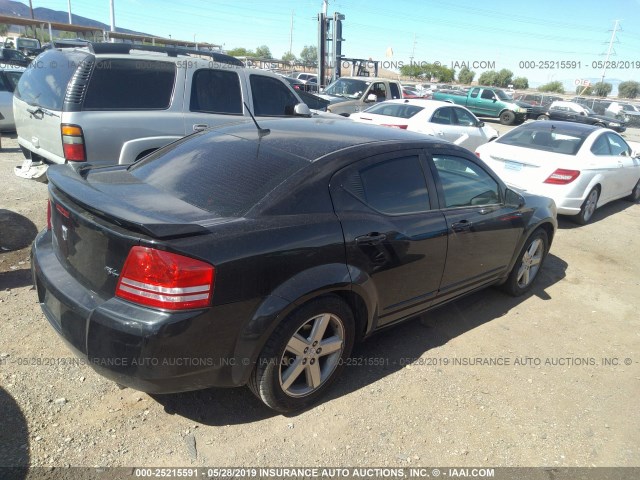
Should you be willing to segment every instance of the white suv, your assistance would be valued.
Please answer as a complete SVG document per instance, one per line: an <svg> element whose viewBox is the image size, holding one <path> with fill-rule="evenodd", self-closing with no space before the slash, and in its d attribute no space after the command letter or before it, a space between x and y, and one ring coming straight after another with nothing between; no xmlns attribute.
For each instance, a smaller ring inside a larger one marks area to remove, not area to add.
<svg viewBox="0 0 640 480"><path fill-rule="evenodd" d="M81 162L100 164L130 163L171 142L199 130L243 119L252 113L257 117L273 117L310 116L311 112L292 88L278 76L269 72L245 67L237 58L210 52L207 58L201 57L202 52L121 44L99 43L83 48L49 50L40 55L23 75L15 91L14 108L18 141L27 159L23 167L15 173L26 178L41 175L31 169L31 162L42 165Z"/></svg>

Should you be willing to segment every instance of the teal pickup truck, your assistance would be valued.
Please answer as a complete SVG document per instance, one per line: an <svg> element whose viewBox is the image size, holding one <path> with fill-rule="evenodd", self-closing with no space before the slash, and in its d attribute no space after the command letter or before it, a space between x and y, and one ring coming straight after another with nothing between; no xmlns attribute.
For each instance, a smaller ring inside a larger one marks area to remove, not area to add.
<svg viewBox="0 0 640 480"><path fill-rule="evenodd" d="M526 118L531 109L531 105L523 102L515 101L502 90L498 88L480 86L470 89L468 93L452 91L434 92L433 99L458 104L466 107L476 115L482 117L489 117L498 118L501 124L506 125L510 125L523 122Z"/></svg>

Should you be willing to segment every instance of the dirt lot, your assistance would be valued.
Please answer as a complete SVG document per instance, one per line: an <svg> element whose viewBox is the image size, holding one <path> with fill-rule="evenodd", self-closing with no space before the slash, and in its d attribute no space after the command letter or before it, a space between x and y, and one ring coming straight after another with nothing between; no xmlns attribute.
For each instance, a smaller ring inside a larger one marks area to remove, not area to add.
<svg viewBox="0 0 640 480"><path fill-rule="evenodd" d="M640 389L640 248L640 205L619 201L597 210L593 223L582 228L563 220L534 292L516 300L492 289L476 294L374 338L356 349L353 366L348 367L324 403L299 415L287 417L271 413L246 389L212 390L155 397L114 385L78 362L48 324L36 300L29 273L29 243L46 222L46 185L16 178L11 170L22 161L15 139L4 138L0 159L0 358L0 465L70 466L284 466L640 466L640 415L637 408ZM380 360L384 366L363 365Z"/></svg>

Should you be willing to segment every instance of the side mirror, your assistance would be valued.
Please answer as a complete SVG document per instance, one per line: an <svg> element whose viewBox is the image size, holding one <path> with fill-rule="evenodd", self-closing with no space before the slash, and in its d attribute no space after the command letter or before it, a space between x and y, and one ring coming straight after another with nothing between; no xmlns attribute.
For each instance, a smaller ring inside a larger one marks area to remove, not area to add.
<svg viewBox="0 0 640 480"><path fill-rule="evenodd" d="M481 128L482 128L486 125L485 124L483 121L479 121L476 123L476 127Z"/></svg>
<svg viewBox="0 0 640 480"><path fill-rule="evenodd" d="M632 158L640 159L640 151L636 150L632 150L631 155Z"/></svg>
<svg viewBox="0 0 640 480"><path fill-rule="evenodd" d="M523 196L511 189L507 187L505 194L505 205L516 208L520 208L525 205L525 200Z"/></svg>
<svg viewBox="0 0 640 480"><path fill-rule="evenodd" d="M308 106L304 103L299 103L295 105L294 110L294 115L297 116L304 116L308 117L311 116L311 112Z"/></svg>
<svg viewBox="0 0 640 480"><path fill-rule="evenodd" d="M377 96L374 94L369 94L366 99L365 102L369 103L370 102L376 102L377 100Z"/></svg>
<svg viewBox="0 0 640 480"><path fill-rule="evenodd" d="M583 111L581 111L580 114L582 116L586 116L586 113Z"/></svg>

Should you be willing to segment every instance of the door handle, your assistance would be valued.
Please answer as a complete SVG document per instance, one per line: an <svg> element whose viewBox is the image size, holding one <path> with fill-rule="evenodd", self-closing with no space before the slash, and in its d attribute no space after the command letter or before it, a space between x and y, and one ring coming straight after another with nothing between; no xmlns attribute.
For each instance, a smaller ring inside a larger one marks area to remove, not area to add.
<svg viewBox="0 0 640 480"><path fill-rule="evenodd" d="M473 223L467 220L462 220L459 222L453 223L451 226L452 230L457 233L465 232L466 231L470 231L473 224Z"/></svg>
<svg viewBox="0 0 640 480"><path fill-rule="evenodd" d="M209 127L208 124L193 124L193 131L196 132L202 131L208 128Z"/></svg>
<svg viewBox="0 0 640 480"><path fill-rule="evenodd" d="M381 243L386 239L386 235L382 233L373 232L366 235L359 236L355 238L356 245L376 245Z"/></svg>

